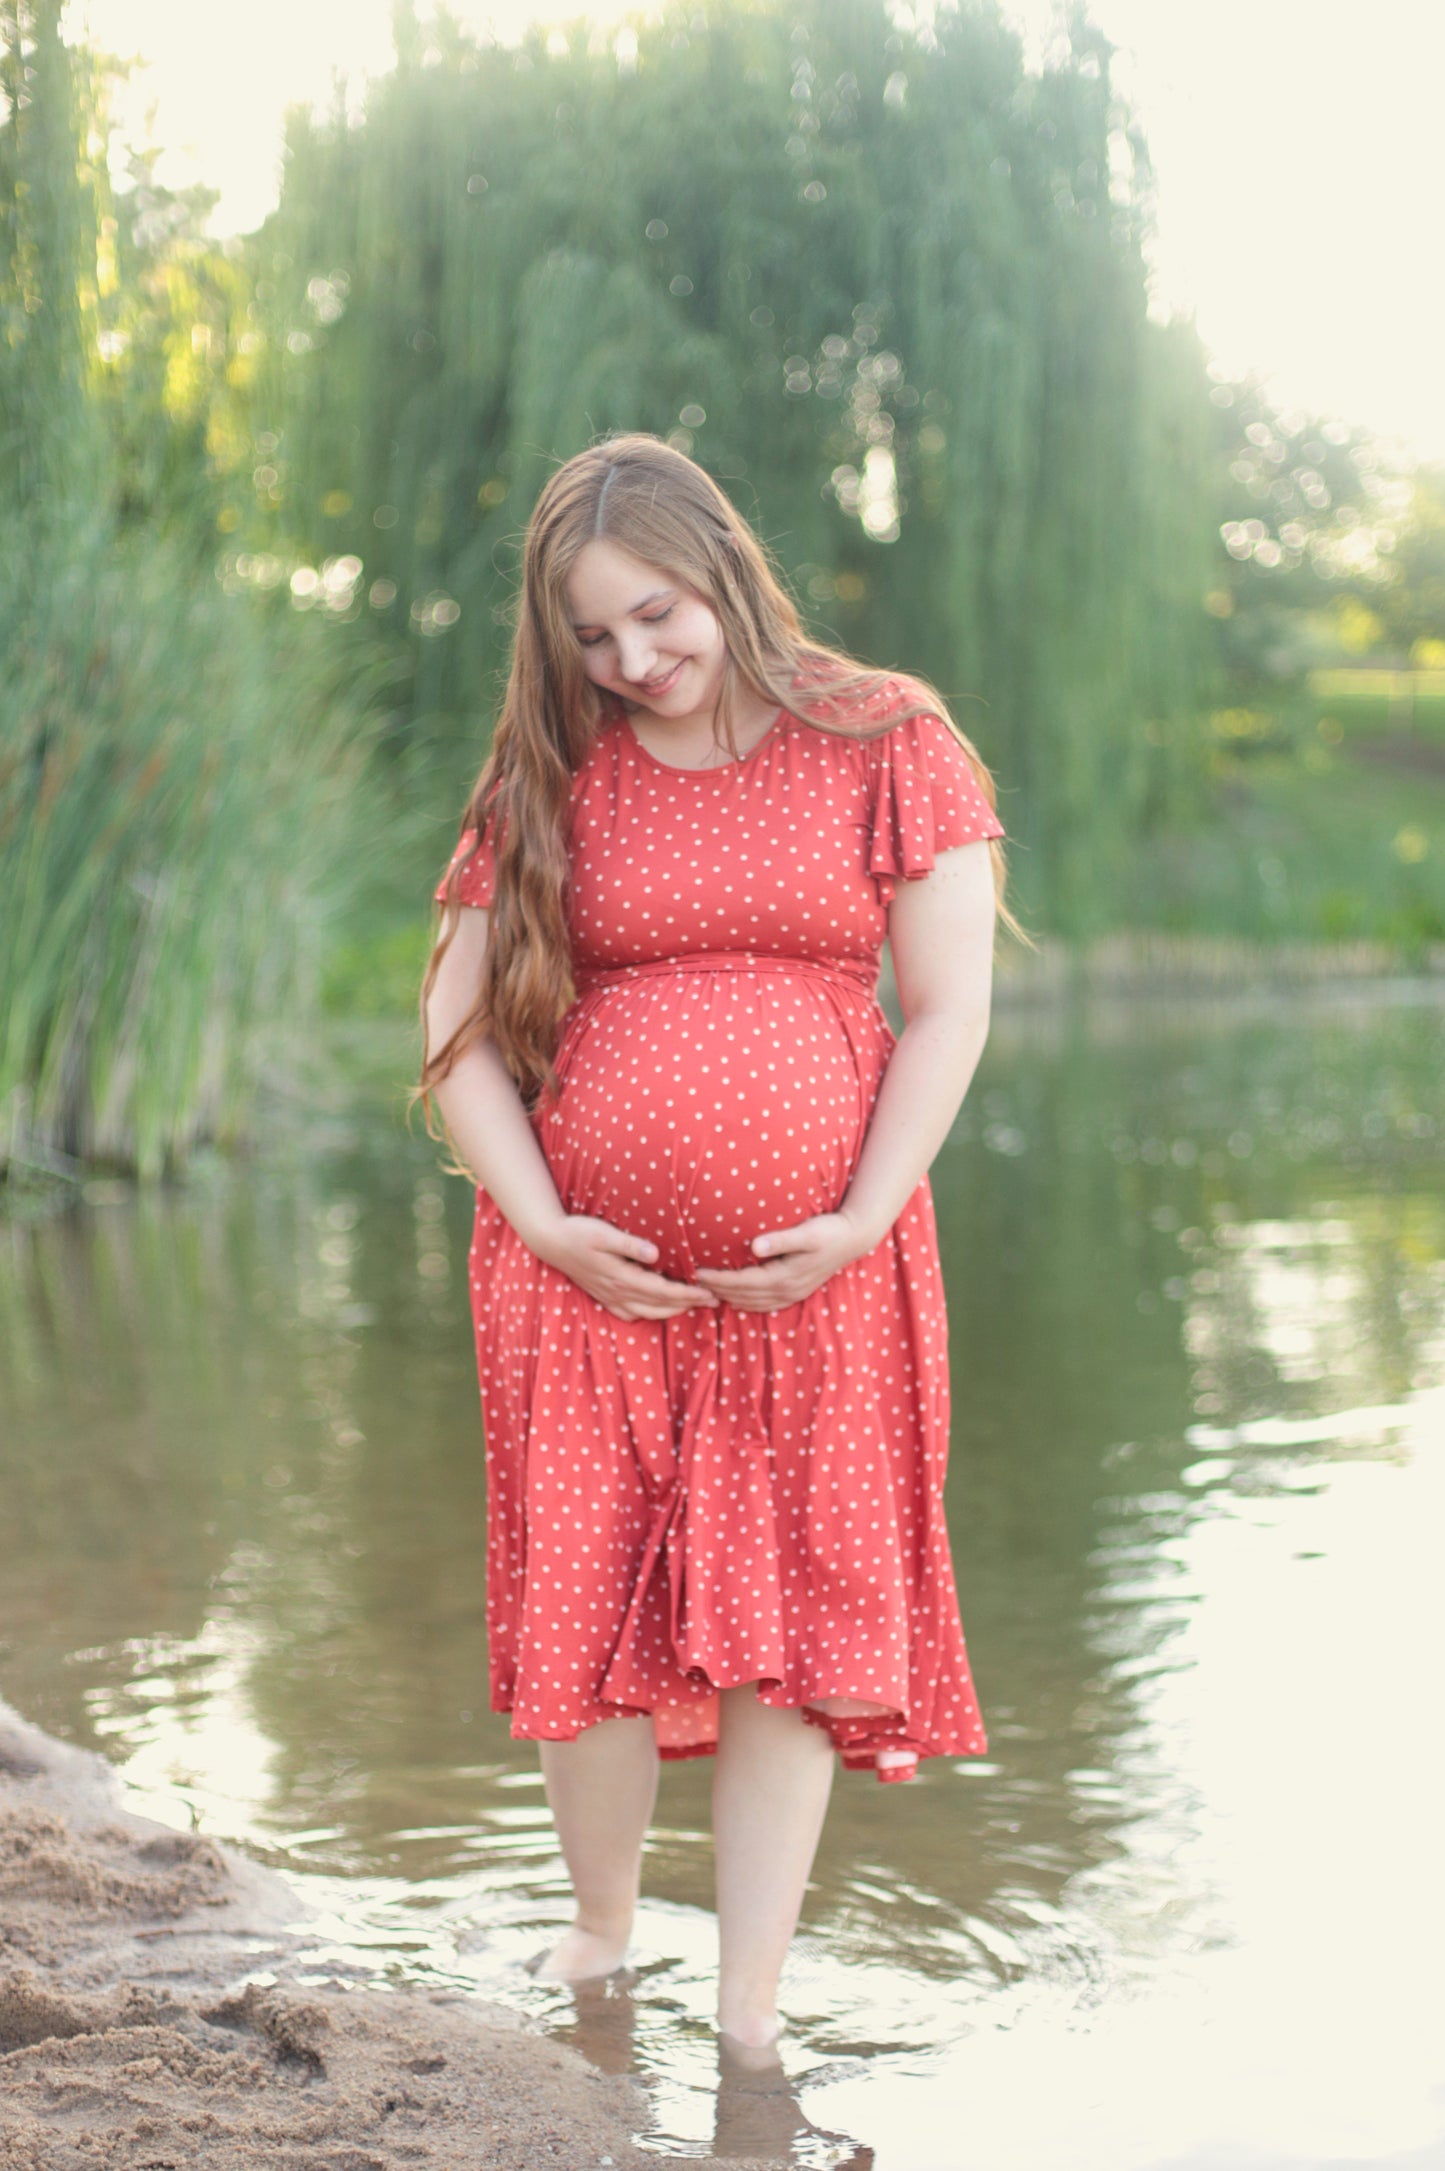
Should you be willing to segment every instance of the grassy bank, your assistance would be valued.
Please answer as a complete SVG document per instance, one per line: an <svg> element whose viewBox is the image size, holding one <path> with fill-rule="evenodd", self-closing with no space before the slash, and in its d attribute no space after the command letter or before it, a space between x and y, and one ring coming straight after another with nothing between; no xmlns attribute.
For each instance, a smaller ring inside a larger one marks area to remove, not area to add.
<svg viewBox="0 0 1445 2171"><path fill-rule="evenodd" d="M1371 942L1387 946L1404 966L1421 960L1431 945L1445 941L1445 765L1422 740L1379 742L1360 738L1224 759L1209 812L1187 828L1163 833L1138 849L1114 925L1164 933L1237 937L1264 943Z"/></svg>

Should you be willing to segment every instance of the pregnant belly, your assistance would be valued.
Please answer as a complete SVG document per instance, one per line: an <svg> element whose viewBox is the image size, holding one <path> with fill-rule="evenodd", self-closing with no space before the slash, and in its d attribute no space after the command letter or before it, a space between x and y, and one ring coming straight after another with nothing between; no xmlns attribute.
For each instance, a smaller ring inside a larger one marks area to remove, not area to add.
<svg viewBox="0 0 1445 2171"><path fill-rule="evenodd" d="M850 1182L891 1039L882 1011L858 984L818 972L744 969L654 971L596 988L572 1012L559 1053L560 1097L541 1118L538 1137L567 1210L595 1216L659 1245L658 1272L687 1280L698 1266L736 1268L755 1263L749 1249L753 1237L838 1208Z"/></svg>

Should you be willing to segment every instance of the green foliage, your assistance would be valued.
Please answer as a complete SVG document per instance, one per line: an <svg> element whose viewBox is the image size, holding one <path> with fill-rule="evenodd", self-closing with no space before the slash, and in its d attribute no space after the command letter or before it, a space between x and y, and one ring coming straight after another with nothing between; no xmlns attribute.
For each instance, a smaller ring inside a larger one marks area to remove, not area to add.
<svg viewBox="0 0 1445 2171"><path fill-rule="evenodd" d="M364 916L361 924L330 956L324 978L321 997L326 1014L340 1020L383 1020L409 1023L417 1017L418 995L434 938L430 918L421 916L415 892L409 901L394 900L388 923L377 925L377 915Z"/></svg>
<svg viewBox="0 0 1445 2171"><path fill-rule="evenodd" d="M260 1073L304 1037L317 1009L323 931L381 834L377 795L366 779L365 662L276 604L226 596L214 577L212 519L199 563L189 505L206 491L201 451L215 424L216 401L199 393L188 411L173 332L197 299L176 286L185 251L151 237L152 289L140 278L121 300L103 241L137 246L138 205L111 219L102 157L87 164L99 77L60 43L57 0L0 8L0 440L15 484L0 511L0 1172L102 1160L154 1175L180 1165L198 1140L239 1135ZM108 379L102 334L127 312L140 358L129 381ZM187 320L181 353L197 347Z"/></svg>
<svg viewBox="0 0 1445 2171"><path fill-rule="evenodd" d="M1386 738L1395 742L1398 758L1411 748L1422 765L1440 770L1445 739L1445 671L1418 672L1363 668L1312 673L1298 708L1304 732L1326 746Z"/></svg>
<svg viewBox="0 0 1445 2171"><path fill-rule="evenodd" d="M503 662L516 541L549 466L612 427L669 433L717 474L777 551L820 627L859 653L934 677L1001 775L1004 817L1022 845L1025 900L1063 926L1088 926L1132 837L1195 790L1210 651L1210 432L1202 360L1191 336L1151 325L1144 306L1142 153L1109 87L1107 47L1081 20L1065 60L1034 77L996 11L984 5L939 17L936 38L898 28L884 0L740 1L707 13L679 6L639 33L636 60L577 31L562 52L538 35L514 52L400 20L398 66L371 91L362 120L293 121L281 206L256 242L258 479L238 542L246 559L360 560L373 612L409 643L412 717L485 718Z"/></svg>
<svg viewBox="0 0 1445 2171"><path fill-rule="evenodd" d="M94 193L86 163L76 63L60 37L61 0L0 0L0 443L10 504L39 505L96 488L101 441L84 397L87 361L83 318L88 284L94 281Z"/></svg>
<svg viewBox="0 0 1445 2171"><path fill-rule="evenodd" d="M1445 469L1423 470L1413 478L1407 515L1391 561L1392 579L1374 603L1382 621L1386 643L1403 658L1418 655L1422 647L1445 644Z"/></svg>
<svg viewBox="0 0 1445 2171"><path fill-rule="evenodd" d="M1445 940L1445 763L1420 768L1318 740L1294 749L1276 747L1246 755L1222 751L1208 809L1139 846L1134 865L1134 888L1119 914L1120 924L1190 935L1234 935L1265 942L1330 942L1362 940L1387 944L1404 964L1419 967Z"/></svg>
<svg viewBox="0 0 1445 2171"><path fill-rule="evenodd" d="M12 532L0 550L0 889L7 903L0 959L0 1161L66 1158L129 1165L150 1176L180 1165L196 1141L239 1134L261 1069L278 1061L314 1014L326 921L344 897L350 863L376 845L376 801L365 785L356 693L338 682L337 652L292 618L199 585L175 548L123 546L100 526L35 551Z"/></svg>
<svg viewBox="0 0 1445 2171"><path fill-rule="evenodd" d="M218 246L201 232L215 198L209 191L173 192L156 184L157 153L132 154L125 190L107 193L100 238L101 282L96 311L95 399L109 436L119 518L126 526L160 525L185 535L192 550L210 557L218 537L239 520L232 512L231 472L250 451L250 418L246 411L249 277L240 245Z"/></svg>
<svg viewBox="0 0 1445 2171"><path fill-rule="evenodd" d="M1221 628L1221 658L1235 699L1278 698L1310 669L1366 655L1405 664L1418 644L1445 641L1445 475L1414 469L1406 458L1357 427L1279 407L1258 380L1231 381L1212 371L1221 556L1207 605Z"/></svg>

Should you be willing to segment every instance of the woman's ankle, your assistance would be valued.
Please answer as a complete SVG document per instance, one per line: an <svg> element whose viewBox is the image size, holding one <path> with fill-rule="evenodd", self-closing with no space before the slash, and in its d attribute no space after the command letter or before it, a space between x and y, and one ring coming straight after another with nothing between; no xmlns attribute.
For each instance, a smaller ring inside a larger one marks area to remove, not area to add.
<svg viewBox="0 0 1445 2171"><path fill-rule="evenodd" d="M748 2050L759 2051L767 2050L777 2042L781 2032L781 2022L774 2003L761 1998L719 1995L717 2021L720 2033L734 2044Z"/></svg>
<svg viewBox="0 0 1445 2171"><path fill-rule="evenodd" d="M587 1980L612 1973L625 1963L630 1936L630 1923L614 1929L596 1930L579 1920L569 1927L556 1942L534 1963L533 1970L537 1980L567 1982Z"/></svg>
<svg viewBox="0 0 1445 2171"><path fill-rule="evenodd" d="M602 1941L627 1943L630 1939L635 1918L635 1906L609 1912L577 1906L574 1916L572 1929Z"/></svg>

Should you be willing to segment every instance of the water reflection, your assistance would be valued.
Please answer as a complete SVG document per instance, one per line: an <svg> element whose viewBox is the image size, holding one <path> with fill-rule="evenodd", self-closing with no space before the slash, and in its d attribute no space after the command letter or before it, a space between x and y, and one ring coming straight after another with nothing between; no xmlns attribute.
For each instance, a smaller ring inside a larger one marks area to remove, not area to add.
<svg viewBox="0 0 1445 2171"><path fill-rule="evenodd" d="M174 1193L0 1226L0 1392L8 1509L0 1529L0 1689L43 1726L107 1751L171 1821L199 1819L304 1876L335 1953L519 2001L602 2064L631 2061L649 2078L660 2132L695 2152L763 2144L804 2164L876 2160L882 2171L958 2165L960 2101L980 2166L1121 2171L1251 2147L1259 2161L1381 2160L1442 2130L1420 1960L1440 1925L1427 1730L1441 1602L1431 1546L1445 1475L1445 1207L1438 1181L1438 1010L1385 1003L1370 1010L1144 1018L1102 1005L1063 1021L1002 1013L971 1103L934 1175L950 1296L956 1412L949 1509L966 1626L992 1741L989 1760L932 1765L907 1789L839 1783L785 1994L792 2025L781 2086L718 2072L706 1762L666 1768L633 1970L594 1999L532 1983L525 1968L567 1906L533 1751L484 1708L483 1485L464 1276L469 1201L381 1112Z"/></svg>

